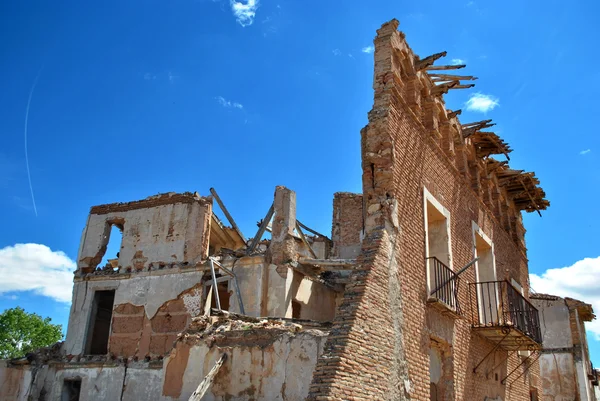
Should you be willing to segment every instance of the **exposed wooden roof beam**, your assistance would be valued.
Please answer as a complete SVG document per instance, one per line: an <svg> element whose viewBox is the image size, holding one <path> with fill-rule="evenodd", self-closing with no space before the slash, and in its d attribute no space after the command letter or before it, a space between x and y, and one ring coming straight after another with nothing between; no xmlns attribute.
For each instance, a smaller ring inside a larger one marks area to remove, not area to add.
<svg viewBox="0 0 600 401"><path fill-rule="evenodd" d="M430 66L426 67L427 72L428 71L432 71L437 70L435 71L444 70L448 70L461 69L467 66L463 64L463 65L435 66Z"/></svg>
<svg viewBox="0 0 600 401"><path fill-rule="evenodd" d="M477 80L478 78L474 76L464 76L456 75L444 74L436 73L432 73L428 75L433 78L435 80L447 81L460 80Z"/></svg>
<svg viewBox="0 0 600 401"><path fill-rule="evenodd" d="M446 56L447 52L443 51L444 52L437 53L427 57L421 60L416 60L415 63L415 69L418 71L422 70L433 65L434 62L438 59Z"/></svg>

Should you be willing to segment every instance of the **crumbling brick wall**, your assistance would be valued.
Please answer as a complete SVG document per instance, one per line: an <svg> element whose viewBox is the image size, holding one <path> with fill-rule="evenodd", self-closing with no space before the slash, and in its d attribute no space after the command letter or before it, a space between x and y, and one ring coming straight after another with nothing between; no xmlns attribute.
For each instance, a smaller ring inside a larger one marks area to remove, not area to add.
<svg viewBox="0 0 600 401"><path fill-rule="evenodd" d="M362 131L363 192L365 213L365 235L358 268L347 287L323 355L317 365L309 399L430 399L429 356L432 340L443 341L452 351L455 399L529 399L531 379L537 375L536 367L510 386L502 385L490 369L506 355L506 351L499 351L474 374L473 369L496 344L474 333L466 319L446 318L428 304L423 195L425 187L451 214L452 257L455 270L473 260L473 221L494 241L497 279L517 279L528 294L527 263L522 234L517 230L508 233L489 201L479 189L479 168L461 168L467 161L468 146L463 143L463 154L448 146L455 141L450 135L459 123L445 108L426 85L423 73L415 69L417 59L407 44L402 33L397 31L398 22L394 20L381 26L375 41L375 102L369 116L369 124ZM506 373L517 367L521 361L515 353L498 371ZM512 203L503 218L520 222L519 212ZM462 277L463 283L476 281L474 269L469 269ZM468 293L464 284L458 298L463 305L468 305Z"/></svg>

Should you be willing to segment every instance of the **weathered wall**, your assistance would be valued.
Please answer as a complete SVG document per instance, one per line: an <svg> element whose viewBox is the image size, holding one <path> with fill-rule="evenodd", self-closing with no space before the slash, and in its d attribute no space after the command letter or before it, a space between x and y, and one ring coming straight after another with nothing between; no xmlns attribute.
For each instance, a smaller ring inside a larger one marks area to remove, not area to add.
<svg viewBox="0 0 600 401"><path fill-rule="evenodd" d="M126 371L124 366L100 366L96 367L67 367L64 369L57 370L52 383L52 388L48 390L48 401L62 401L61 395L63 391L63 383L65 379L81 379L81 384L80 401L111 401L120 400Z"/></svg>
<svg viewBox="0 0 600 401"><path fill-rule="evenodd" d="M571 353L546 353L541 356L539 360L540 370L541 392L541 399L544 401L551 401L578 400L578 392L576 376L573 357Z"/></svg>
<svg viewBox="0 0 600 401"><path fill-rule="evenodd" d="M182 194L165 194L130 203L98 206L92 208L83 236L78 257L78 269L88 272L100 262L106 250L107 240L110 234L111 223L123 228L122 244L119 257L119 266L126 271L147 269L152 264L154 268L175 262L194 262L207 256L212 205L210 200Z"/></svg>
<svg viewBox="0 0 600 401"><path fill-rule="evenodd" d="M362 194L358 194L342 192L334 193L333 208L332 231L332 240L334 244L333 251L334 257L345 259L353 259L357 257L361 249L361 245L363 225L363 201Z"/></svg>
<svg viewBox="0 0 600 401"><path fill-rule="evenodd" d="M66 353L76 355L84 353L88 325L90 321L90 312L92 307L95 291L104 290L115 290L114 310L119 311L120 305L129 304L143 309L144 313L137 316L132 325L138 321L144 321L152 319L163 305L169 301L176 299L183 293L201 282L203 272L191 269L190 271L181 271L177 269L159 271L141 272L129 278L125 278L120 275L112 279L99 279L79 280L75 282L73 290L73 300L70 313L68 329L65 344ZM131 334L135 328L129 327L122 329Z"/></svg>
<svg viewBox="0 0 600 401"><path fill-rule="evenodd" d="M274 336L254 333L237 333L231 332L220 339L211 347L204 343L193 345L178 343L176 350L164 361L163 400L187 400L223 352L227 352L229 357L227 361L216 376L213 386L205 396L205 401L268 400L303 400L307 395L314 367L323 347L326 335L302 332L297 334L284 332Z"/></svg>
<svg viewBox="0 0 600 401"><path fill-rule="evenodd" d="M0 360L0 398L4 401L26 401L30 393L31 370L27 367L23 368L8 368L5 361Z"/></svg>
<svg viewBox="0 0 600 401"><path fill-rule="evenodd" d="M564 299L560 298L555 300L545 299L537 299L535 298L530 301L539 311L541 331L542 333L544 348L569 348L573 346L573 341L570 324L569 313L569 309L565 303Z"/></svg>
<svg viewBox="0 0 600 401"><path fill-rule="evenodd" d="M293 271L293 281L290 290L290 295L294 301L298 302L300 306L300 319L306 319L318 321L332 321L335 316L337 293L318 282L311 280L302 274ZM291 315L285 317L294 317Z"/></svg>
<svg viewBox="0 0 600 401"><path fill-rule="evenodd" d="M375 102L369 117L369 124L362 132L363 191L365 214L365 235L357 269L348 284L323 356L319 361L311 390L311 398L346 399L349 394L368 399L415 399L426 400L430 398L429 372L430 348L433 339L444 342L443 338L435 338L428 326L427 277L425 260L424 187L451 213L450 231L453 264L457 270L474 258L473 221L494 242L498 280L515 278L528 291L527 258L520 244L522 239L508 232L492 211L496 207L471 189L471 184L458 167L442 135L459 122L446 117L445 106L426 90L414 68L415 58L398 29L398 21L393 21L382 26L375 41ZM474 333L466 319L452 319L444 331L447 342L443 346L451 350L454 371L453 378L456 399L482 399L500 397L505 400L527 399L537 371L535 366L518 381L509 386L501 385L489 371L495 363L491 358L474 374L473 369L493 347L493 343ZM516 354L508 359L500 374L509 372L522 361ZM461 276L461 283L477 281L473 268ZM467 286L462 285L458 302L468 307ZM506 357L506 351L497 351L494 356L496 363Z"/></svg>

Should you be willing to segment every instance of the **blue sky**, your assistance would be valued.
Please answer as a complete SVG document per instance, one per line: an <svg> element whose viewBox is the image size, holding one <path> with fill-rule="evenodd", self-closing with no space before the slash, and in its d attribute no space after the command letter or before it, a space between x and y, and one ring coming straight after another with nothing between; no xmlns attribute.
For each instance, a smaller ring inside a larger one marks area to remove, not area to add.
<svg viewBox="0 0 600 401"><path fill-rule="evenodd" d="M0 285L0 310L19 305L65 324L68 316L68 283L90 205L138 199L164 191L197 191L204 195L214 185L247 236L252 234L272 201L274 186L283 184L297 191L299 219L322 232L330 232L332 195L336 191L361 192L360 133L372 103L373 55L367 51L382 22L397 18L413 50L423 57L446 49L448 62L462 60L468 65L464 72L480 77L473 89L452 92L445 97L451 109L463 108L473 95L486 96L489 106L462 113L462 122L494 118L496 131L512 146L511 166L536 172L552 204L541 218L534 214L525 216L533 289L578 297L600 308L600 245L591 203L600 196L598 157L600 140L593 126L599 82L600 53L594 51L600 3L589 1L444 1L326 1L272 0L241 1L235 9L230 1L38 1L1 2L0 7L0 81L0 215L5 229L0 230L0 272L11 279ZM589 335L594 360L600 366L600 324L591 324ZM29 184L24 144L24 123L30 93L27 138L28 159L35 209ZM37 244L16 248L16 244Z"/></svg>

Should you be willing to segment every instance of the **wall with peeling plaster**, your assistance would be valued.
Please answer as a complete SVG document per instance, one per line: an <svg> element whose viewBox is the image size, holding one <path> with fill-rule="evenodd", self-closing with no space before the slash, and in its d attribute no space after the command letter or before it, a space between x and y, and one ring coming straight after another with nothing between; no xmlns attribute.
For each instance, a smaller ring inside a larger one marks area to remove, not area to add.
<svg viewBox="0 0 600 401"><path fill-rule="evenodd" d="M188 350L190 356L185 360L186 364L179 396L173 397L165 397L164 401L179 400L187 400L224 351L230 356L217 375L212 387L203 399L207 401L268 400L302 400L306 398L317 358L321 353L326 338L325 334L300 333L295 335L290 333L283 333L267 346L233 346L220 349L219 347L209 347L204 343L193 346ZM169 363L177 356L175 351L164 363L164 369L169 369Z"/></svg>
<svg viewBox="0 0 600 401"><path fill-rule="evenodd" d="M144 306L147 318L151 319L163 304L178 297L183 292L193 287L201 282L203 272L192 270L188 272L181 271L174 275L171 271L140 272L135 276L128 279L115 279L75 281L73 291L73 299L65 344L66 354L81 355L84 351L88 325L95 291L106 290L115 290L115 306L128 303L138 306Z"/></svg>
<svg viewBox="0 0 600 401"><path fill-rule="evenodd" d="M29 394L29 384L31 381L31 372L27 367L23 369L7 368L4 361L0 361L0 398L4 401L26 401Z"/></svg>
<svg viewBox="0 0 600 401"><path fill-rule="evenodd" d="M147 269L150 264L167 264L175 262L194 262L207 256L211 209L210 204L197 202L169 204L147 208L110 212L103 214L90 214L83 236L78 257L78 268L85 270L95 267L100 261L106 249L106 239L110 234L110 224L114 223L123 226L122 242L119 255L119 265L124 269L130 268L136 270Z"/></svg>

